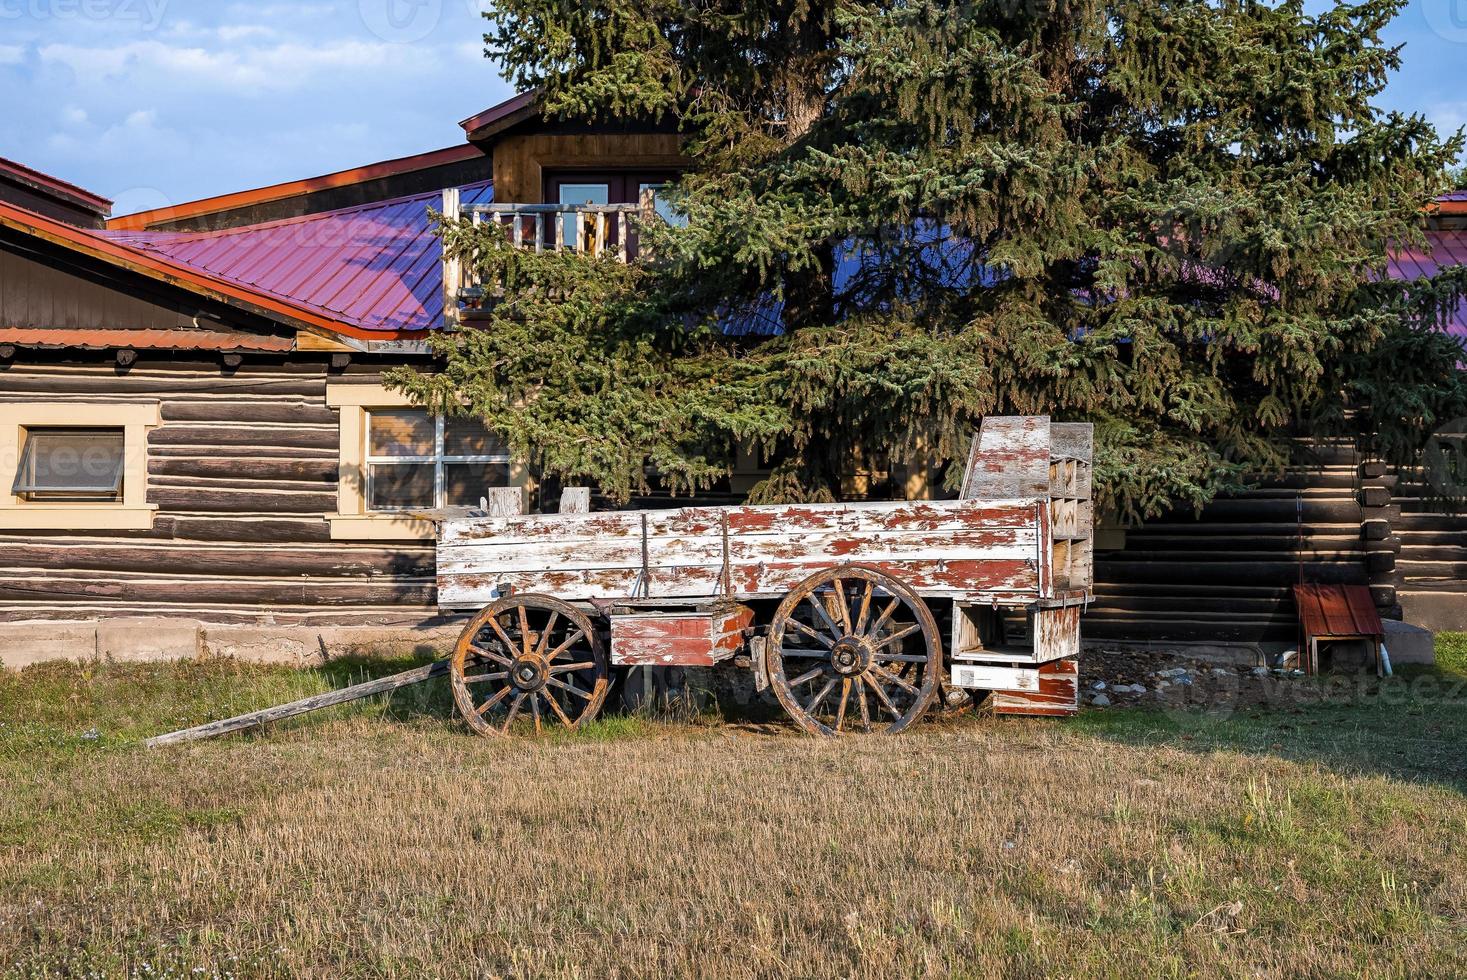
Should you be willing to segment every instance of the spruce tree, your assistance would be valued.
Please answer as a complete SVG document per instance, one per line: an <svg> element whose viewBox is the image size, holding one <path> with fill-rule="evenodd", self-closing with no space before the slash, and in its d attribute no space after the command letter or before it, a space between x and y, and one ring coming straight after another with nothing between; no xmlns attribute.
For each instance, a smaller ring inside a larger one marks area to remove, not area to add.
<svg viewBox="0 0 1467 980"><path fill-rule="evenodd" d="M1435 326L1462 294L1459 274L1410 289L1385 279L1388 246L1422 243L1420 210L1447 185L1463 136L1440 137L1422 117L1379 110L1376 101L1401 55L1380 37L1406 0L1364 0L1310 15L1300 0L983 0L966 4L829 0L495 0L486 50L521 89L538 89L549 117L677 121L693 166L674 193L685 227L649 226L642 234L651 258L635 263L513 251L496 232L445 220L445 247L476 257L484 277L505 287L488 320L435 340L442 370L398 377L405 389L441 409L466 404L555 477L592 482L620 498L644 488L648 468L677 491L709 486L728 472L738 444L756 445L774 469L754 500L829 500L854 461L930 461L956 472L981 415L1038 413L1097 423L1097 484L1104 503L1132 519L1207 499L1283 462L1291 436L1345 425L1347 405L1362 410L1381 449L1406 458L1441 417L1464 411L1463 350Z"/></svg>

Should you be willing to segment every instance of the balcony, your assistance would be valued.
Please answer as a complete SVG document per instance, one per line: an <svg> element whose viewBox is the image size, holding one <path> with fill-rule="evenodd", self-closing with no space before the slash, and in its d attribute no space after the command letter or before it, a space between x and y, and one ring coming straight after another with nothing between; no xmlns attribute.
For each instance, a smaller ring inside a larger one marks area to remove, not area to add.
<svg viewBox="0 0 1467 980"><path fill-rule="evenodd" d="M640 204L583 205L503 203L460 205L457 189L444 190L443 214L455 214L477 226L492 224L502 229L509 244L537 252L568 251L596 258L609 256L621 262L633 261L638 255L637 226L657 217L651 193ZM444 258L445 325L451 327L474 315L494 293L496 288L480 281L476 273L461 258Z"/></svg>

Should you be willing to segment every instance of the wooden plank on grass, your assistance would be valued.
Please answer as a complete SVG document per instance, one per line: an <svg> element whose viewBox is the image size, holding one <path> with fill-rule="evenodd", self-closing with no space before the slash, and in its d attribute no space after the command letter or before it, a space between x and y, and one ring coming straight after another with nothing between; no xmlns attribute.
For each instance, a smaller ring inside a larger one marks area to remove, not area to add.
<svg viewBox="0 0 1467 980"><path fill-rule="evenodd" d="M245 730L331 706L346 703L423 682L448 672L449 661L442 660L415 669L273 707L167 734L145 740L144 745L150 749L182 742L205 739Z"/></svg>

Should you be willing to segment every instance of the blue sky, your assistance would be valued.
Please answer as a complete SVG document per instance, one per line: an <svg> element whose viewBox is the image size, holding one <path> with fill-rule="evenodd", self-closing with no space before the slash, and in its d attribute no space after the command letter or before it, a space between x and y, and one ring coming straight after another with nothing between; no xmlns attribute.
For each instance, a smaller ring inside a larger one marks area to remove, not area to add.
<svg viewBox="0 0 1467 980"><path fill-rule="evenodd" d="M118 214L326 172L461 142L458 121L513 93L482 54L484 0L371 0L224 2L220 0L0 0L0 156L11 157L115 199ZM1389 41L1406 44L1404 68L1386 93L1385 106L1424 113L1441 127L1454 129L1467 123L1467 99L1459 80L1467 52L1467 0L1415 0L1390 31ZM1310 0L1314 8L1328 6L1329 0Z"/></svg>

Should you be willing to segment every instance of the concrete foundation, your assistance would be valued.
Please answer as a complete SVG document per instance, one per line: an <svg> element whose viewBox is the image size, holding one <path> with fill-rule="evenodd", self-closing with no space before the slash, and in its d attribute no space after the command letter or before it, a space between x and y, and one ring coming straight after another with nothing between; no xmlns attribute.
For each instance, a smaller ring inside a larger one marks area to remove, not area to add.
<svg viewBox="0 0 1467 980"><path fill-rule="evenodd" d="M1384 642L1393 666L1410 665L1431 665L1435 663L1435 634L1429 630L1406 623L1387 620L1384 624L1386 633Z"/></svg>
<svg viewBox="0 0 1467 980"><path fill-rule="evenodd" d="M1467 631L1467 590L1460 588L1453 590L1431 591L1402 591L1400 597L1404 618L1407 622L1434 632Z"/></svg>
<svg viewBox="0 0 1467 980"><path fill-rule="evenodd" d="M386 626L275 627L208 624L189 619L123 618L96 621L15 623L0 626L0 667L18 670L37 663L62 660L79 661L97 659L130 662L221 656L259 663L307 666L343 656L384 656L410 653L448 655L462 628L459 624L414 623Z"/></svg>

